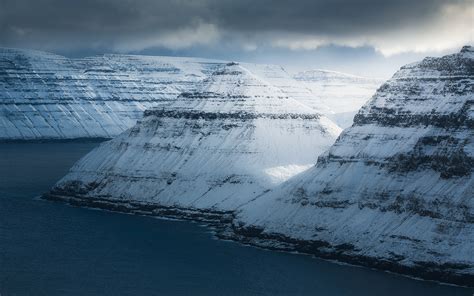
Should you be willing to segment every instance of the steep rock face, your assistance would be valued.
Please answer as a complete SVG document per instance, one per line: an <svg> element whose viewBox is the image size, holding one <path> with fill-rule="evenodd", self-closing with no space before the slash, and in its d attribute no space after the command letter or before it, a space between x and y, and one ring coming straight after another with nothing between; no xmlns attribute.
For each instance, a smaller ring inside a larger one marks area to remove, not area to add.
<svg viewBox="0 0 474 296"><path fill-rule="evenodd" d="M87 137L112 137L134 125L146 109L168 103L176 98L181 92L189 90L195 82L202 80L223 63L210 60L187 58L157 57L117 55L106 55L80 59L69 59L56 55L37 51L0 48L0 140L23 139L63 139Z"/></svg>
<svg viewBox="0 0 474 296"><path fill-rule="evenodd" d="M327 116L344 129L352 125L354 116L361 107L370 99L377 89L383 83L382 79L362 77L333 71L323 70L310 70L295 74L294 78L309 89L314 95L314 99L301 101L309 106L315 104L328 107Z"/></svg>
<svg viewBox="0 0 474 296"><path fill-rule="evenodd" d="M344 131L329 151L319 158L316 166L290 180L242 208L234 225L236 234L255 237L247 241L257 243L262 239L269 245L278 247L282 241L297 249L323 256L449 282L472 285L474 281L474 75L474 51L472 47L464 47L460 53L437 58L427 58L420 62L402 67L391 79L381 86L372 99L359 112L352 127Z"/></svg>
<svg viewBox="0 0 474 296"><path fill-rule="evenodd" d="M311 166L319 154L331 145L341 130L328 119L286 95L283 91L265 82L240 65L230 63L214 72L192 91L181 94L172 104L146 111L144 119L135 126L109 142L104 143L79 161L51 192L49 197L85 202L111 202L125 204L129 207L136 203L148 204L154 206L200 211L229 211L251 200L295 174Z"/></svg>

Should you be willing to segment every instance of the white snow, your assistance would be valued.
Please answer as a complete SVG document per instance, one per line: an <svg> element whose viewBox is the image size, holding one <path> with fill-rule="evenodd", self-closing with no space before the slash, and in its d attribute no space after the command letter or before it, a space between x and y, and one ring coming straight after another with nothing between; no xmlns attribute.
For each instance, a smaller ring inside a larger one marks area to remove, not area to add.
<svg viewBox="0 0 474 296"><path fill-rule="evenodd" d="M133 126L142 116L144 110L170 103L180 94L193 88L196 82L201 81L227 62L223 61L197 58L190 58L109 54L79 59L71 59L40 51L0 48L0 139L60 139L101 137L110 138ZM343 127L349 126L356 111L371 95L380 82L380 80L363 78L341 73L320 70L301 73L293 77L282 66L242 63L243 67L264 82L277 88L286 96L306 105L323 114Z"/></svg>
<svg viewBox="0 0 474 296"><path fill-rule="evenodd" d="M474 146L473 113L474 58L470 51L438 58L427 58L421 62L405 66L380 88L371 100L360 111L354 126L345 130L331 148L321 157L316 166L300 174L248 204L240 208L235 225L262 228L264 233L283 235L295 239L324 241L334 246L340 244L350 244L355 248L339 252L349 256L366 256L407 266L413 266L424 263L445 264L463 264L465 268L440 267L442 272L458 274L474 275ZM338 252L328 248L322 252Z"/></svg>
<svg viewBox="0 0 474 296"><path fill-rule="evenodd" d="M312 107L314 104L328 107L325 114L344 129L352 125L354 115L372 96L380 85L384 82L382 79L362 77L333 71L316 69L301 72L294 75L294 78L311 91L314 95L314 100L303 100L304 103Z"/></svg>
<svg viewBox="0 0 474 296"><path fill-rule="evenodd" d="M194 83L203 79L223 62L192 58L155 57L120 55L106 55L80 59L68 59L64 57L37 51L16 49L0 48L0 139L53 139L91 137L113 137L134 125L146 109L168 103L176 98L180 93L189 89Z"/></svg>
<svg viewBox="0 0 474 296"><path fill-rule="evenodd" d="M58 183L56 188L67 188L71 184L79 182L87 191L84 197L93 199L97 197L130 201L144 201L166 206L210 210L232 210L245 203L315 163L318 156L331 145L340 132L340 128L322 115L286 95L282 90L266 82L241 65L229 64L220 68L201 82L192 90L179 96L172 104L147 111L144 119L131 129L94 150L77 163L68 174Z"/></svg>

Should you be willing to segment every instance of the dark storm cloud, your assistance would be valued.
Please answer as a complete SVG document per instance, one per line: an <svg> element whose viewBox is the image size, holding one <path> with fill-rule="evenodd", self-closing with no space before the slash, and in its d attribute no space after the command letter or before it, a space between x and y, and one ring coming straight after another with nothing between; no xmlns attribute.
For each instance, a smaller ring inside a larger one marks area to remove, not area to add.
<svg viewBox="0 0 474 296"><path fill-rule="evenodd" d="M206 17L208 8L204 2L200 2L180 0L162 0L158 1L148 0L141 0L135 1L127 0L5 0L0 0L0 8L2 12L1 26L2 36L8 36L16 30L23 30L27 32L67 35L72 34L86 35L90 38L107 36L118 37L122 34L127 34L141 32L152 32L158 30L171 30L190 23L201 17Z"/></svg>
<svg viewBox="0 0 474 296"><path fill-rule="evenodd" d="M448 1L436 0L421 0L417 1L409 0L355 0L306 0L302 1L270 0L253 1L248 0L240 1L221 1L217 8L218 21L223 27L239 30L279 30L295 32L337 34L364 33L368 31L379 30L395 26L410 24L428 19L436 15L440 9Z"/></svg>
<svg viewBox="0 0 474 296"><path fill-rule="evenodd" d="M271 45L272 40L297 36L301 39L305 36L314 36L325 39L328 44L348 37L352 43L355 37L362 37L429 24L440 18L442 12L447 6L454 5L472 7L471 0L326 0L193 0L13 0L0 0L0 46L29 46L61 50L66 47L77 48L101 48L105 50L138 51L153 47L180 48L209 44L217 40L224 43L244 44L243 48L252 49L257 45Z"/></svg>

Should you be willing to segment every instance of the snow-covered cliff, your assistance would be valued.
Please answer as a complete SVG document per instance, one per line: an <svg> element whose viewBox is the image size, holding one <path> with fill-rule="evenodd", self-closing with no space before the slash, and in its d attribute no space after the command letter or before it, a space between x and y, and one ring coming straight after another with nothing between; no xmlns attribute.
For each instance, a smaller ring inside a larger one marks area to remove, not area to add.
<svg viewBox="0 0 474 296"><path fill-rule="evenodd" d="M31 50L0 48L0 140L59 139L89 138L100 137L110 138L133 126L142 116L144 110L169 103L181 93L192 89L195 83L204 79L215 70L228 62L205 59L172 57L125 55L104 55L78 59L72 59L49 53ZM244 67L267 83L274 85L288 96L309 106L337 122L341 127L350 125L354 113L371 95L380 82L375 79L368 79L330 71L307 71L292 77L282 66L244 63Z"/></svg>
<svg viewBox="0 0 474 296"><path fill-rule="evenodd" d="M375 95L356 115L354 125L343 132L329 151L319 158L316 166L288 181L240 209L234 228L237 236L250 243L263 244L270 247L296 249L321 256L454 283L473 285L474 279L474 48L467 46L459 53L438 58L427 58L420 62L402 67L393 77L380 87Z"/></svg>
<svg viewBox="0 0 474 296"><path fill-rule="evenodd" d="M0 54L0 140L23 139L60 139L100 137L113 137L134 125L146 109L168 103L176 98L181 92L189 90L196 82L205 78L223 62L202 59L188 58L136 56L122 55L106 55L80 59L70 59L56 55L38 51L2 48Z"/></svg>
<svg viewBox="0 0 474 296"><path fill-rule="evenodd" d="M214 72L191 91L181 94L172 104L146 111L145 116L137 125L110 141L104 143L80 160L55 187L48 196L82 204L134 211L169 212L179 209L183 212L221 212L230 211L262 194L290 177L314 164L318 155L331 146L341 129L329 120L312 109L287 96L282 90L266 82L239 64L229 63Z"/></svg>
<svg viewBox="0 0 474 296"><path fill-rule="evenodd" d="M325 114L343 128L346 128L352 125L354 116L361 107L370 99L377 89L384 81L380 79L362 77L333 71L323 70L309 70L295 74L293 77L310 90L315 95L312 100L303 100L301 101L309 106L317 105L324 106L329 110Z"/></svg>

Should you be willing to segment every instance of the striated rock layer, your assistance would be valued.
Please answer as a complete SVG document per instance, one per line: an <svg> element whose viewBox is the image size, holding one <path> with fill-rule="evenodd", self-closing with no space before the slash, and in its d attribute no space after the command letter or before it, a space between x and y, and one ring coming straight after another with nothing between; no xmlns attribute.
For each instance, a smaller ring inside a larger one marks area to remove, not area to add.
<svg viewBox="0 0 474 296"><path fill-rule="evenodd" d="M296 249L317 255L443 281L467 285L474 285L474 78L474 48L467 46L459 53L438 58L427 58L420 62L404 66L378 90L372 99L356 115L353 126L344 131L330 150L319 158L316 166L288 181L251 203L241 208L234 226L235 235L248 242L278 248Z"/></svg>
<svg viewBox="0 0 474 296"><path fill-rule="evenodd" d="M133 126L146 109L168 103L176 98L181 92L189 90L194 83L203 79L218 66L224 63L216 61L188 58L156 57L117 55L106 55L80 59L70 59L56 55L37 51L0 48L0 140L57 139L112 137Z"/></svg>
<svg viewBox="0 0 474 296"><path fill-rule="evenodd" d="M37 51L16 49L0 48L0 140L71 139L78 138L113 137L134 125L138 119L142 118L144 110L171 103L180 94L194 88L196 83L206 78L218 68L223 66L226 62L206 59L123 55L103 55L80 59L69 59L58 55ZM311 106L318 112L328 114L332 112L305 85L292 78L282 67L273 65L243 64L246 68L266 82L277 87L285 94L301 102L311 102Z"/></svg>
<svg viewBox="0 0 474 296"><path fill-rule="evenodd" d="M40 51L0 48L0 140L61 139L112 137L133 126L142 116L144 110L169 103L181 93L191 90L195 83L201 81L227 62L207 59L132 55L104 55L78 59L69 59L65 57ZM267 83L275 86L288 96L307 105L330 118L343 127L350 125L355 112L372 94L381 81L328 71L309 71L300 73L293 77L282 66L244 63L244 67Z"/></svg>
<svg viewBox="0 0 474 296"><path fill-rule="evenodd" d="M331 145L341 129L319 113L289 97L281 90L269 84L237 63L230 63L215 71L192 91L181 94L172 104L146 111L145 116L137 125L108 142L104 143L80 160L63 179L59 181L47 197L51 199L64 199L74 203L142 213L165 214L178 210L193 214L231 211L253 199L292 176L312 165L320 154Z"/></svg>

